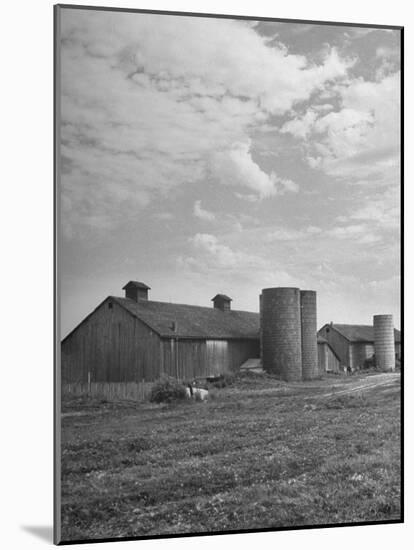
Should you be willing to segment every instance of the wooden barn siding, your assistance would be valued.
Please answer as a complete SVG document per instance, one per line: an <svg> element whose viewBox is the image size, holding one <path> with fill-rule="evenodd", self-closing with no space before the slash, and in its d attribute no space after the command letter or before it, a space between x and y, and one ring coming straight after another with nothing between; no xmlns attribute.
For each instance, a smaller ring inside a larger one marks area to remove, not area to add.
<svg viewBox="0 0 414 550"><path fill-rule="evenodd" d="M88 372L92 382L130 382L151 381L159 378L161 353L160 338L145 325L133 317L116 303L112 301L112 310L108 306L107 300L73 332L62 344L62 382L83 383L88 382Z"/></svg>
<svg viewBox="0 0 414 550"><path fill-rule="evenodd" d="M328 362L328 345L325 343L318 343L318 366L319 374L323 374L328 370L327 366Z"/></svg>
<svg viewBox="0 0 414 550"><path fill-rule="evenodd" d="M163 374L180 379L190 379L199 376L203 373L206 359L206 354L205 341L201 340L178 340L178 342L174 339L166 339L162 341L163 349Z"/></svg>
<svg viewBox="0 0 414 550"><path fill-rule="evenodd" d="M333 350L340 360L342 365L349 365L349 343L347 339L331 327L325 325L318 333L318 335L326 339Z"/></svg>
<svg viewBox="0 0 414 550"><path fill-rule="evenodd" d="M237 371L240 367L247 359L260 357L260 340L259 338L255 340L229 341L229 366L231 371L233 372Z"/></svg>
<svg viewBox="0 0 414 550"><path fill-rule="evenodd" d="M340 370L340 362L333 352L332 349L327 346L327 356L328 360L327 364L327 368L329 372L339 372Z"/></svg>
<svg viewBox="0 0 414 550"><path fill-rule="evenodd" d="M373 355L373 344L363 343L356 343L358 342L350 344L350 355L351 359L350 362L350 366L355 369L360 369L364 367L365 360Z"/></svg>
<svg viewBox="0 0 414 550"><path fill-rule="evenodd" d="M207 340L179 339L178 341L169 339L163 339L163 372L167 375L186 380L194 379L236 371L248 358L259 357L259 340ZM175 355L178 346L178 357Z"/></svg>
<svg viewBox="0 0 414 550"><path fill-rule="evenodd" d="M328 371L331 372L339 372L340 368L340 362L331 349L327 343L318 343L318 357L319 373L323 374Z"/></svg>
<svg viewBox="0 0 414 550"><path fill-rule="evenodd" d="M395 353L398 359L402 358L401 357L401 343L395 343Z"/></svg>

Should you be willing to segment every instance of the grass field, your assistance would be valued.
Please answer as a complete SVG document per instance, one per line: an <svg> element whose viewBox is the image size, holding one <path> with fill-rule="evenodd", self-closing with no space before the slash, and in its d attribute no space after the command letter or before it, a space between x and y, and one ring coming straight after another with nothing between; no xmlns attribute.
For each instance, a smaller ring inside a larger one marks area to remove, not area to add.
<svg viewBox="0 0 414 550"><path fill-rule="evenodd" d="M268 376L246 375L232 386L215 391L214 399L206 403L188 402L171 405L120 403L102 403L90 400L75 400L64 403L62 425L62 539L67 540L266 528L350 522L396 520L400 519L400 390L398 377L390 384L348 394L327 395L332 389L337 393L357 382L355 377L343 378L337 377L310 383L286 384Z"/></svg>

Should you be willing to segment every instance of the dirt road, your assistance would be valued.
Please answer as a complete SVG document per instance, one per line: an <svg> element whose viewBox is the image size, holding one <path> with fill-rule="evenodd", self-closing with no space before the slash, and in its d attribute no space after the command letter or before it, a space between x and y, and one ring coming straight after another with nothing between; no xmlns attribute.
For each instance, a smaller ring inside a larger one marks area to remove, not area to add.
<svg viewBox="0 0 414 550"><path fill-rule="evenodd" d="M364 379L358 379L354 382L348 383L346 388L342 389L335 389L327 393L316 396L319 398L324 398L335 397L372 389L379 386L390 385L395 384L400 378L400 373L381 373L369 376Z"/></svg>

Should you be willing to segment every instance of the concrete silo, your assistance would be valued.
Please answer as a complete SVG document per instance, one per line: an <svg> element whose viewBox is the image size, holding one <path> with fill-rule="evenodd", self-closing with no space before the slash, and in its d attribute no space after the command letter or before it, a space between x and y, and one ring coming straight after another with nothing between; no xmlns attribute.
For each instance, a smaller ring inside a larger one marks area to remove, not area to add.
<svg viewBox="0 0 414 550"><path fill-rule="evenodd" d="M260 294L259 297L259 311L260 327L259 331L260 345L260 356L262 363L262 369L263 367L263 336L262 332L263 330L262 311L262 294Z"/></svg>
<svg viewBox="0 0 414 550"><path fill-rule="evenodd" d="M284 381L302 381L302 357L300 292L299 288L267 288L262 291L262 301L261 315L262 325L261 329L262 337L262 362L265 371L279 375Z"/></svg>
<svg viewBox="0 0 414 550"><path fill-rule="evenodd" d="M395 347L394 336L393 315L376 315L373 317L374 331L374 343L376 363L378 369L385 372L395 370Z"/></svg>
<svg viewBox="0 0 414 550"><path fill-rule="evenodd" d="M302 355L302 376L303 380L311 380L319 377L318 366L317 330L317 318L316 291L306 290L300 292L301 320L301 333Z"/></svg>

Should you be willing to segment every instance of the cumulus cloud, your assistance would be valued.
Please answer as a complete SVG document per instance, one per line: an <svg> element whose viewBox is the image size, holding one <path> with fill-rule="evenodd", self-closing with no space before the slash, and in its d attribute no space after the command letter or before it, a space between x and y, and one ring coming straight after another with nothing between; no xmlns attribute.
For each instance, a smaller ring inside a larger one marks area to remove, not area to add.
<svg viewBox="0 0 414 550"><path fill-rule="evenodd" d="M255 192L242 198L250 200L257 198L261 199L290 192L297 192L299 188L296 183L288 179L279 177L273 170L270 174L265 173L253 160L250 151L250 142L244 143L235 143L229 150L217 152L211 157L210 168L213 175L224 185L243 187Z"/></svg>
<svg viewBox="0 0 414 550"><path fill-rule="evenodd" d="M255 267L255 268L264 267L265 263L263 259L254 255L246 253L242 251L234 250L229 246L220 242L217 237L211 234L203 233L198 233L189 240L205 263L209 268L218 269L243 269ZM189 260L193 266L200 261L191 256Z"/></svg>
<svg viewBox="0 0 414 550"><path fill-rule="evenodd" d="M298 117L294 119L287 121L280 129L281 133L289 133L297 137L302 138L306 138L310 132L317 117L317 114L314 109L309 109L302 117Z"/></svg>
<svg viewBox="0 0 414 550"><path fill-rule="evenodd" d="M341 178L345 177L358 180L376 176L385 177L388 183L391 177L398 178L400 143L399 131L400 127L400 76L397 72L383 78L379 82L365 81L361 78L353 80L346 86L337 88L341 98L341 106L340 110L329 113L313 121L312 130L312 139L309 143L309 164L314 168L320 168L328 174Z"/></svg>
<svg viewBox="0 0 414 550"><path fill-rule="evenodd" d="M377 80L365 80L361 77L346 80L329 87L329 94L336 100L331 103L311 106L301 115L286 121L280 129L280 133L288 133L304 142L305 159L311 168L322 171L340 181L362 184L373 181L378 185L382 183L386 185L398 183L399 177L400 125L400 73L394 67L393 72L382 70L377 75ZM386 56L390 53L387 48L378 48L377 56ZM319 100L326 93L319 94Z"/></svg>
<svg viewBox="0 0 414 550"><path fill-rule="evenodd" d="M62 155L62 183L65 199L62 220L76 230L88 223L94 212L98 212L103 226L116 224L118 211L130 214L158 197L168 195L175 187L202 182L208 170L217 163L228 173L234 167L231 183L251 189L250 196L262 198L298 189L293 182L265 172L251 157L248 144L252 130L265 124L270 116L284 113L330 82L340 81L346 74L351 62L341 58L335 49L328 50L320 64L311 64L305 56L289 54L285 47L266 41L253 26L240 21L220 19L133 14L64 9L62 13L61 100L62 116L61 133ZM218 175L215 182L227 184L230 179Z"/></svg>
<svg viewBox="0 0 414 550"><path fill-rule="evenodd" d="M334 109L333 105L329 103L325 103L321 104L315 105L313 107L313 110L320 112L326 112L331 110Z"/></svg>
<svg viewBox="0 0 414 550"><path fill-rule="evenodd" d="M215 217L214 213L211 212L202 208L201 205L201 200L197 200L194 204L193 213L197 218L207 221L214 221Z"/></svg>

